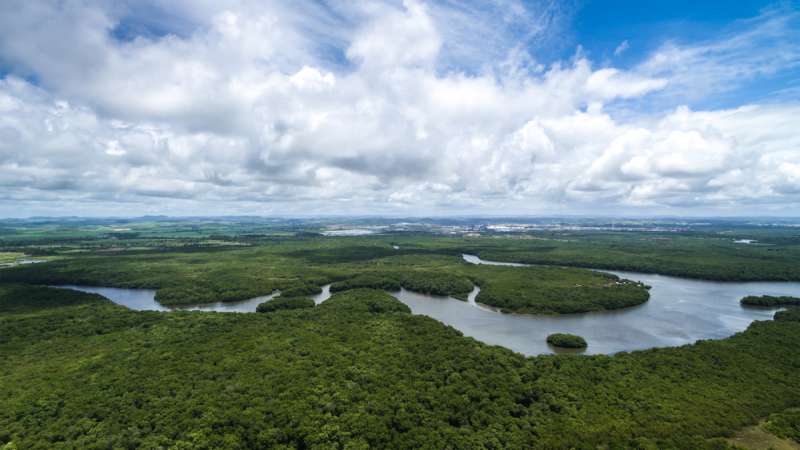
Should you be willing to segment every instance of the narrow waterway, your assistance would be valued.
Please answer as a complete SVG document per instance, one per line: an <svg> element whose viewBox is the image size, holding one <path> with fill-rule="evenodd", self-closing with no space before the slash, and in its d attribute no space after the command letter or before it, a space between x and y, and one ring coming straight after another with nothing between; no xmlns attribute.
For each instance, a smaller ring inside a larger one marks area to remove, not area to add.
<svg viewBox="0 0 800 450"><path fill-rule="evenodd" d="M257 306L278 296L281 291L276 291L268 295L256 297L242 301L230 302L219 302L174 306L169 307L161 304L155 300L155 290L145 289L132 289L90 286L64 285L56 285L56 287L72 289L84 292L100 294L116 303L134 310L165 311L187 310L196 311L237 312L255 312Z"/></svg>

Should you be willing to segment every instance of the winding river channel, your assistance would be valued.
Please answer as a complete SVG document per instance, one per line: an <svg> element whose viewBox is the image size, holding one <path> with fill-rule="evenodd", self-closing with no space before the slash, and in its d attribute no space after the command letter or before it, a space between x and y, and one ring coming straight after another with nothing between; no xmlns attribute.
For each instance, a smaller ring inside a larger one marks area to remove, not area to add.
<svg viewBox="0 0 800 450"><path fill-rule="evenodd" d="M475 302L480 289L474 288L466 302L448 297L439 297L403 290L391 294L410 307L415 314L427 315L459 330L465 335L489 344L500 345L528 356L555 352L545 343L546 336L557 331L582 335L590 343L586 353L605 354L656 347L677 346L692 343L699 339L715 339L724 338L743 330L754 320L770 320L776 309L743 308L738 301L746 295L787 295L800 296L800 282L714 282L631 272L607 271L624 278L642 282L652 286L650 300L642 305L617 311L555 316L543 316L506 314L494 311ZM151 290L65 285L59 286L102 295L117 303L135 310L153 310L162 311L180 309L226 312L253 312L258 304L273 298L280 292L239 302L215 303L168 309L155 301L155 291ZM465 263L498 265L518 267L524 264L485 261L473 255L464 255ZM321 294L313 296L317 305L330 297L330 285L325 285Z"/></svg>

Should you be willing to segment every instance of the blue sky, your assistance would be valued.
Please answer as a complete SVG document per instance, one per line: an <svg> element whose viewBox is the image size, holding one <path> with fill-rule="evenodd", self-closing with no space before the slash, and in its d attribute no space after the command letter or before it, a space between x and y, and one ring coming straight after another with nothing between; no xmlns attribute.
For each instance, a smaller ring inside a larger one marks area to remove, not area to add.
<svg viewBox="0 0 800 450"><path fill-rule="evenodd" d="M762 10L779 7L777 2L744 0L732 2L685 0L646 2L612 0L600 1L586 0L578 3L574 17L571 21L574 28L573 44L582 46L593 55L599 58L613 58L629 64L634 63L659 46L663 41L672 39L684 42L712 39L739 21L757 16ZM615 57L614 50L624 41L628 41L631 46L622 57Z"/></svg>
<svg viewBox="0 0 800 450"><path fill-rule="evenodd" d="M109 2L98 0L13 0L0 4L0 215L273 214L533 214L586 213L721 215L796 215L800 206L800 7L797 2L664 2L515 0L471 1L386 0L289 2L282 0L148 0Z"/></svg>
<svg viewBox="0 0 800 450"><path fill-rule="evenodd" d="M713 41L723 35L734 34L765 11L797 11L797 2L752 1L748 0L729 2L676 0L668 2L604 1L588 1L578 2L571 24L574 30L572 44L581 46L593 60L606 61L616 67L629 68L638 64L667 41L689 45L693 43ZM800 87L800 69L796 68L756 80L726 94L689 103L699 108L736 106L741 103L766 99L773 93L791 87ZM566 48L555 58L563 58L574 48ZM770 48L765 45L760 51L769 52ZM798 27L800 23L795 21L793 26ZM797 99L798 92L792 94Z"/></svg>

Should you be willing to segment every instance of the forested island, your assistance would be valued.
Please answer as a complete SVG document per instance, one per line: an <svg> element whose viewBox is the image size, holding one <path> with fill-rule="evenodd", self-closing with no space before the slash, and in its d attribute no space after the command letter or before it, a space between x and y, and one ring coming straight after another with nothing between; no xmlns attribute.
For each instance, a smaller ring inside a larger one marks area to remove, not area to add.
<svg viewBox="0 0 800 450"><path fill-rule="evenodd" d="M763 295L761 296L748 296L741 299L741 304L747 306L775 307L788 306L800 306L800 298L788 296L777 296Z"/></svg>
<svg viewBox="0 0 800 450"><path fill-rule="evenodd" d="M575 349L581 349L586 348L588 344L585 339L580 336L566 333L555 333L547 336L547 342L555 347Z"/></svg>

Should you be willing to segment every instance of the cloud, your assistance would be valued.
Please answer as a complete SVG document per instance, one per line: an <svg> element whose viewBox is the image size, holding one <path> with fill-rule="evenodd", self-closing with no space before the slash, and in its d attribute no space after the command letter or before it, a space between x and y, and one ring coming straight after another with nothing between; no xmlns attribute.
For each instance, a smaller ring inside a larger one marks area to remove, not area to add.
<svg viewBox="0 0 800 450"><path fill-rule="evenodd" d="M760 201L793 204L799 199L791 194L794 181L787 177L776 175L782 166L798 156L797 148L800 138L791 128L800 115L800 106L773 105L769 106L752 106L713 112L694 112L686 108L679 108L648 129L624 127L604 149L586 172L573 183L572 187L578 194L587 187L603 186L604 191L616 191L621 203L658 205L679 205L683 203L695 203L707 206L717 204L722 200L736 202ZM771 130L759 127L771 123Z"/></svg>
<svg viewBox="0 0 800 450"><path fill-rule="evenodd" d="M627 50L628 50L630 46L628 40L624 40L615 48L614 53L615 56L618 56L622 54Z"/></svg>
<svg viewBox="0 0 800 450"><path fill-rule="evenodd" d="M678 99L682 101L694 100L716 93L727 92L743 87L761 78L797 69L800 65L800 12L786 6L766 10L757 17L733 23L716 38L710 41L685 43L674 40L666 42L636 68L635 72L644 76L670 79L670 89L661 93L674 101Z"/></svg>
<svg viewBox="0 0 800 450"><path fill-rule="evenodd" d="M611 68L605 68L593 72L587 81L587 90L590 95L602 100L620 98L629 98L640 97L651 92L660 90L667 86L668 80L661 78L651 78L639 76L630 73L620 72L619 70Z"/></svg>
<svg viewBox="0 0 800 450"><path fill-rule="evenodd" d="M789 26L769 11L721 40L693 46L668 44L634 68L598 67L580 53L548 66L538 63L519 43L545 39L557 26L558 9L550 4L389 1L300 3L235 1L106 3L69 1L8 2L0 6L0 61L11 70L0 82L0 214L86 213L249 214L359 213L425 214L455 212L519 214L547 211L593 212L725 208L754 204L796 205L800 194L798 167L800 105L786 102L704 111L672 104L663 112L614 114L621 107L713 82L682 68L684 64L757 77L760 58L747 54L748 43L767 34L779 39ZM795 46L782 41L783 51L771 71L791 67ZM734 82L735 76L719 75L718 83ZM170 20L148 19L154 10Z"/></svg>
<svg viewBox="0 0 800 450"><path fill-rule="evenodd" d="M346 53L349 59L369 69L381 70L387 68L408 67L433 67L442 44L441 39L425 6L415 0L405 0L403 9L385 13L372 21L357 33Z"/></svg>

